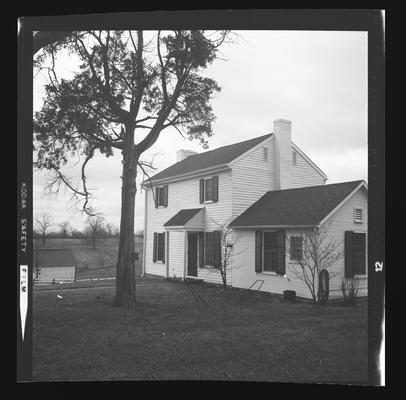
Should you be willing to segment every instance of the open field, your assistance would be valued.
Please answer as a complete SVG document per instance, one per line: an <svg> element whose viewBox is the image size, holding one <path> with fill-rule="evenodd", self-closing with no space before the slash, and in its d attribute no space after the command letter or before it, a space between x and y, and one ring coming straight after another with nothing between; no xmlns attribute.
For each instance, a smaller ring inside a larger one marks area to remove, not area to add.
<svg viewBox="0 0 406 400"><path fill-rule="evenodd" d="M338 306L314 306L305 301L290 304L278 296L235 289L223 292L221 288L204 284L188 284L156 278L147 277L137 280L137 303L135 309L129 310L112 307L115 286L54 291L34 291L34 380L42 381L65 380L235 380L293 382L365 382L367 377L367 300L361 298L356 308L346 308ZM63 299L55 297L59 293Z"/></svg>
<svg viewBox="0 0 406 400"><path fill-rule="evenodd" d="M77 261L76 278L79 279L98 278L115 277L116 273L116 267L118 251L118 239L98 239L96 249L92 249L92 245L84 240L78 239L47 239L44 247L51 248L63 248L67 247L71 248ZM136 250L139 254L139 258L136 262L136 274L140 277L142 264L143 246L142 241L136 241ZM34 241L34 248L38 247L42 248L42 240Z"/></svg>

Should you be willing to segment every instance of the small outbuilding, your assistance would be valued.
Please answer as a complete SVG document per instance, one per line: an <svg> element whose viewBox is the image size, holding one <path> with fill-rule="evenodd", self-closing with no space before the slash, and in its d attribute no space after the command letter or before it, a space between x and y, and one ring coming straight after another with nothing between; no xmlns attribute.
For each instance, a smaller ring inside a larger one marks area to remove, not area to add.
<svg viewBox="0 0 406 400"><path fill-rule="evenodd" d="M34 258L33 262L34 268L34 282L38 283L74 282L76 278L76 268L77 262L71 248L41 248L39 249L34 249Z"/></svg>

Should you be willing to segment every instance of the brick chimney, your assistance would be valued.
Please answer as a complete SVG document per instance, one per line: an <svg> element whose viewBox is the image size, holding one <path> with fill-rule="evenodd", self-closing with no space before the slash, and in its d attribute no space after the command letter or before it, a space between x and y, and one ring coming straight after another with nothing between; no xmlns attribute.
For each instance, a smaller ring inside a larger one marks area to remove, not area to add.
<svg viewBox="0 0 406 400"><path fill-rule="evenodd" d="M274 160L275 164L274 167L275 175L274 180L275 186L275 190L280 190L287 189L292 187L292 157L291 134L291 121L283 119L277 119L273 121L274 151Z"/></svg>
<svg viewBox="0 0 406 400"><path fill-rule="evenodd" d="M182 161L184 159L192 155L198 154L196 151L181 149L176 152L176 162Z"/></svg>

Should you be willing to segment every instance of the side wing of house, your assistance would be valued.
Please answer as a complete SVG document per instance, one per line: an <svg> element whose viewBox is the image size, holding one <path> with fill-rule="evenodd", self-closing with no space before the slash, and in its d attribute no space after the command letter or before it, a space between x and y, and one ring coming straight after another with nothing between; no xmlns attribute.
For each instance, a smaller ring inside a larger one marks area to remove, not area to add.
<svg viewBox="0 0 406 400"><path fill-rule="evenodd" d="M154 197L151 188L146 188L144 251L144 273L168 277L185 278L188 273L187 267L188 263L188 232L212 232L219 228L217 224L224 224L231 219L231 170L226 170L206 175L197 175L192 178L169 182L161 185L167 185L167 205L156 207ZM218 176L218 200L200 202L200 179L210 179L214 176ZM163 225L182 210L203 208L203 214L191 219L188 226L175 226L168 228ZM221 279L220 273L216 270L199 265L197 274L198 278L211 282L220 283ZM162 246L166 250L161 250L157 257L157 248ZM201 247L196 250L200 253ZM154 244L154 240L159 242Z"/></svg>
<svg viewBox="0 0 406 400"><path fill-rule="evenodd" d="M295 290L298 297L311 298L309 289L303 280L299 279L301 268L292 251L293 244L295 239L291 242L291 237L298 238L306 236L313 228L275 228L236 229L239 239L235 249L235 254L233 261L232 286L242 288L250 288L280 294L285 290ZM351 273L358 285L358 296L367 296L367 229L368 211L367 190L365 186L361 186L327 215L324 220L320 222L320 230L327 232L323 247L329 242L335 243L334 253L340 255L339 259L328 269L330 278L329 287L329 298L338 298L342 296L341 289L341 284L348 271L348 259L351 263ZM353 238L353 242L348 245L348 237ZM283 238L278 242L278 236ZM261 264L258 268L258 259Z"/></svg>

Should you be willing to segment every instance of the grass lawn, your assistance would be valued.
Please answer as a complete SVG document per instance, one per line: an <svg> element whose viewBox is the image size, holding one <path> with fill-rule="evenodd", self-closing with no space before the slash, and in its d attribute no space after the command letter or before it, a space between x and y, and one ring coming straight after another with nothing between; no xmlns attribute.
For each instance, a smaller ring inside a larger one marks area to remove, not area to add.
<svg viewBox="0 0 406 400"><path fill-rule="evenodd" d="M148 277L137 281L137 305L133 311L112 307L115 286L104 288L85 288L55 291L34 290L34 364L33 379L39 381L66 380L244 380L288 382L367 382L367 300L362 298L354 309L335 306L313 306L307 302L289 303L277 296L233 289L226 293L220 288L203 284L186 284ZM207 304L192 293L193 289L199 292Z"/></svg>

